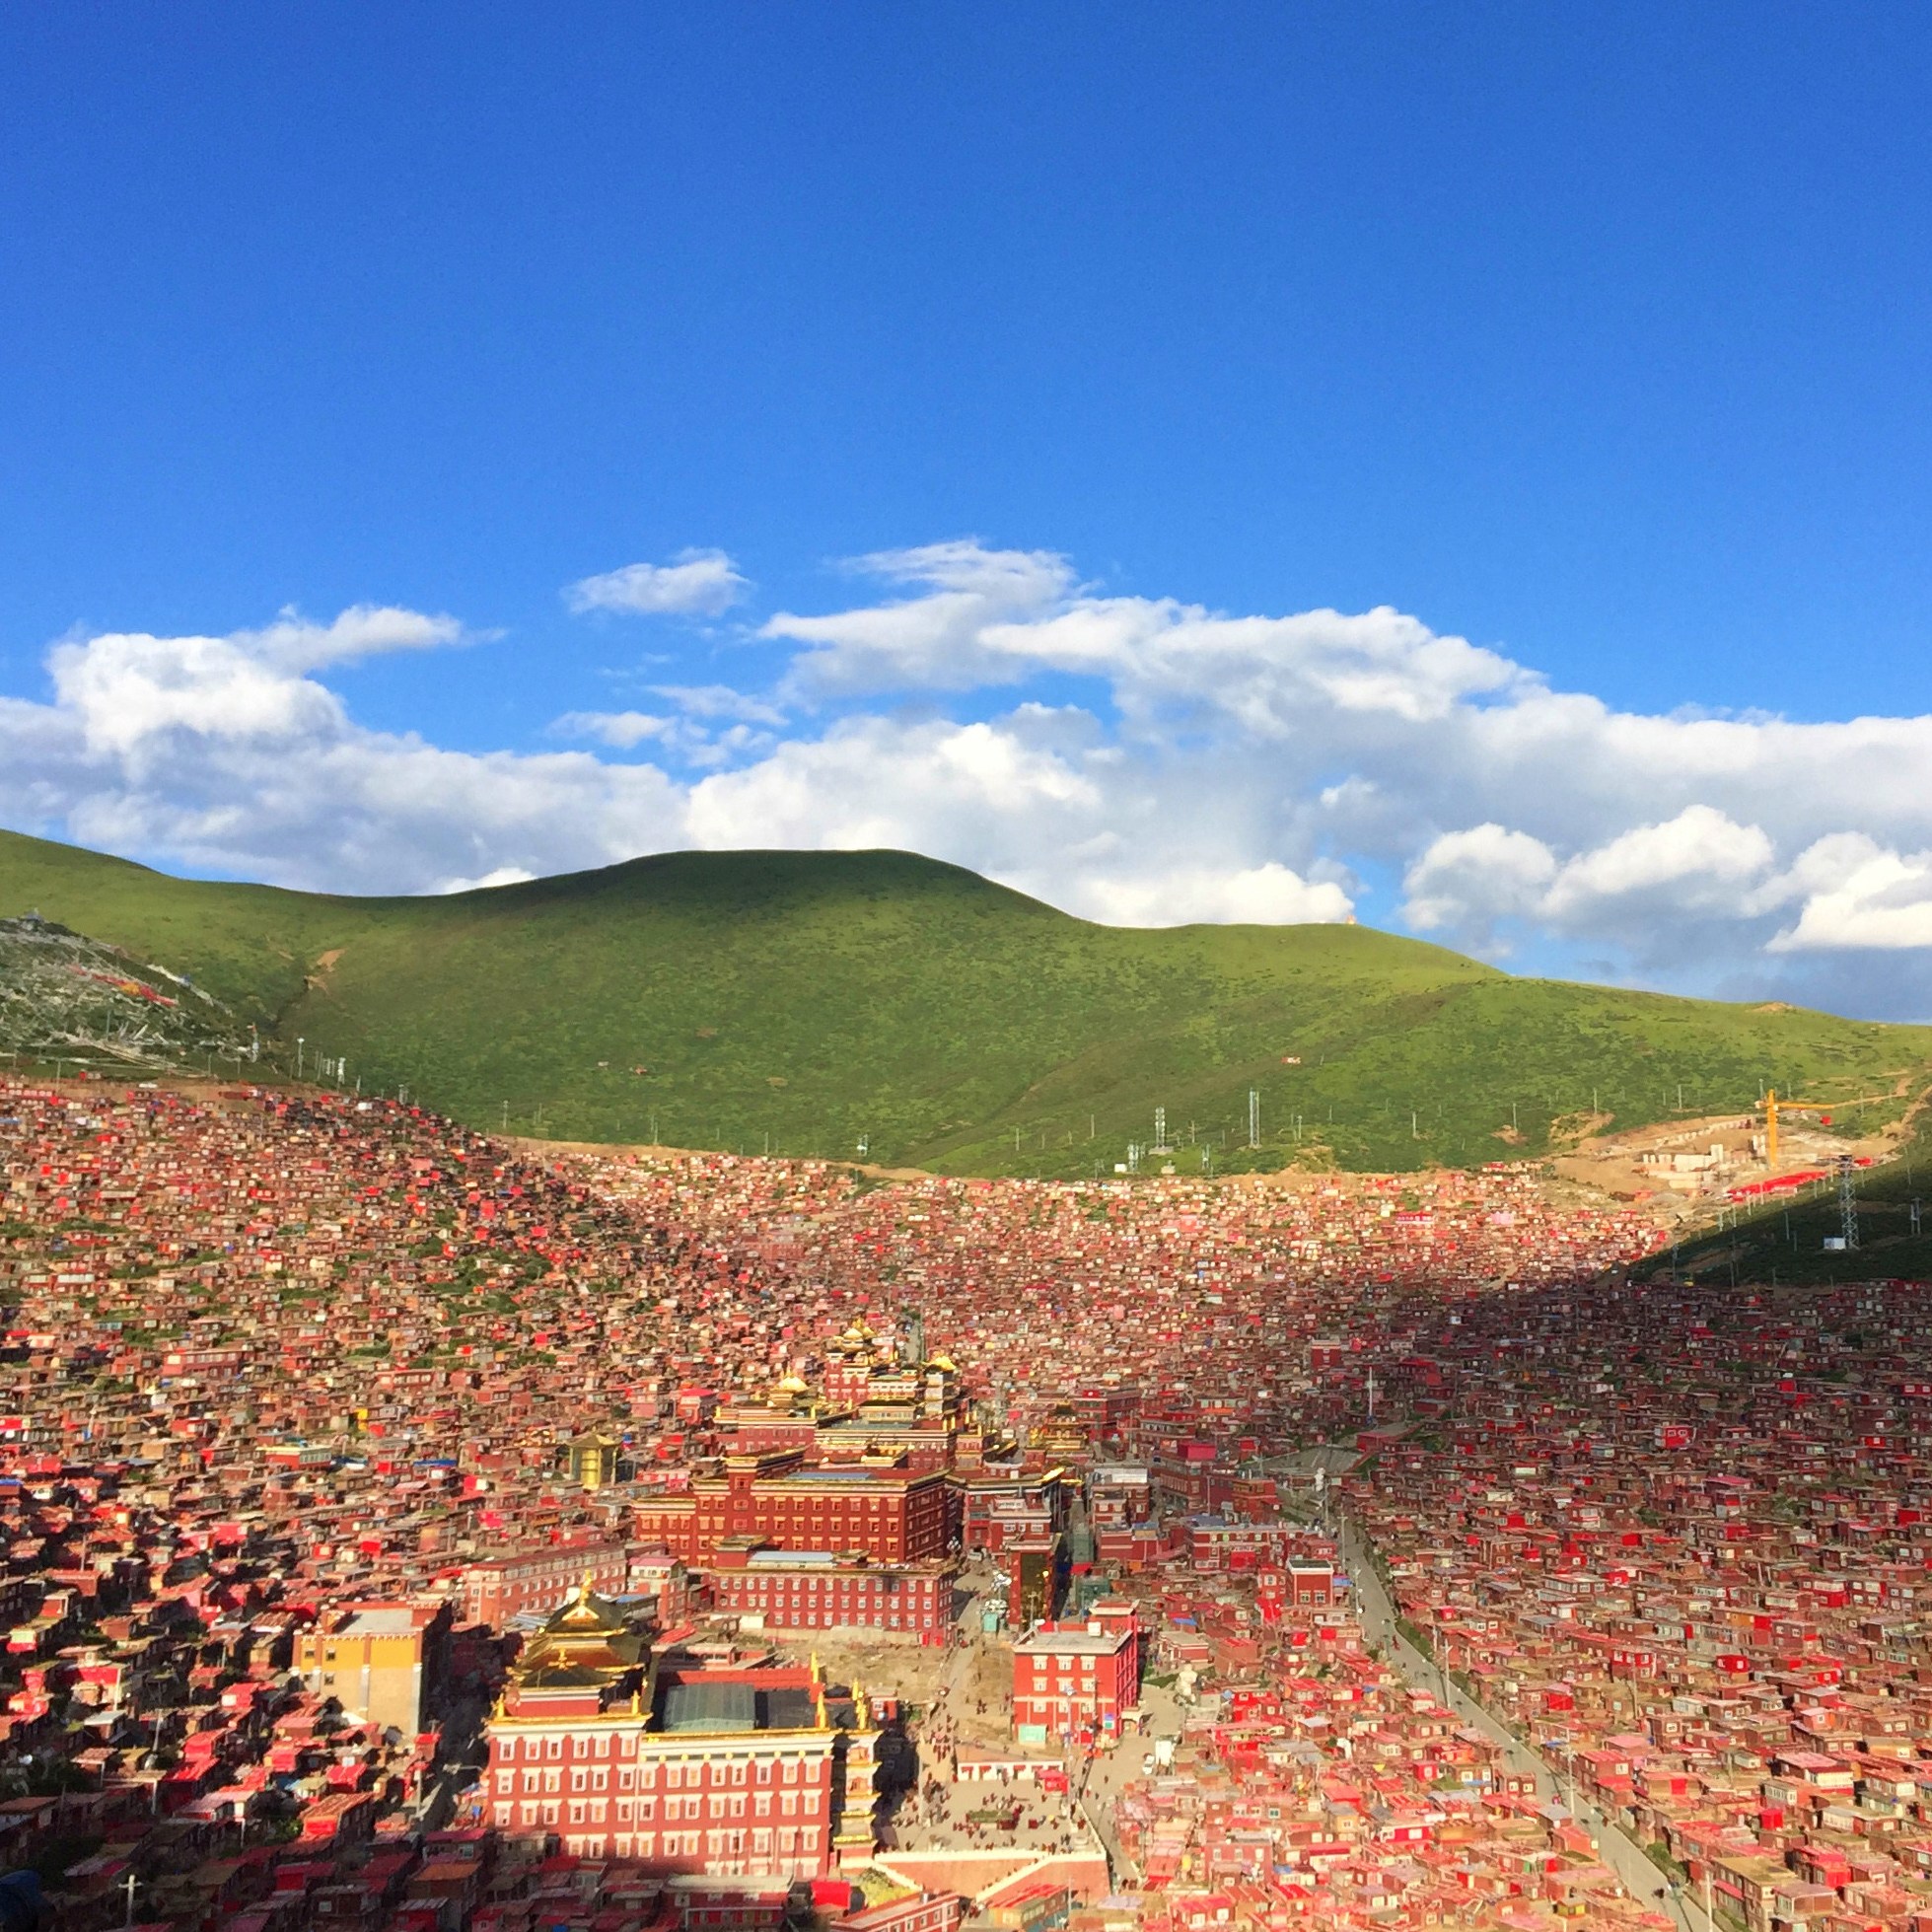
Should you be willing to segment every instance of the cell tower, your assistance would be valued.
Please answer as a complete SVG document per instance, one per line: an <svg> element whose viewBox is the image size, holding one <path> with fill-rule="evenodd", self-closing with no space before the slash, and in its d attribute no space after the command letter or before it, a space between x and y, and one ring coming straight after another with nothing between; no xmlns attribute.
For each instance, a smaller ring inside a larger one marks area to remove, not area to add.
<svg viewBox="0 0 1932 1932"><path fill-rule="evenodd" d="M1854 1190L1854 1169L1851 1156L1840 1156L1838 1162L1838 1191L1843 1243L1846 1251L1857 1251L1860 1245L1856 1201Z"/></svg>
<svg viewBox="0 0 1932 1932"><path fill-rule="evenodd" d="M1252 1088L1249 1092L1249 1135L1248 1144L1251 1149L1258 1149L1260 1144L1259 1133L1259 1117L1260 1098L1258 1090Z"/></svg>
<svg viewBox="0 0 1932 1932"><path fill-rule="evenodd" d="M1171 1151L1168 1143L1166 1110L1164 1107L1156 1107L1155 1114L1154 1142L1151 1151L1158 1155L1164 1155Z"/></svg>

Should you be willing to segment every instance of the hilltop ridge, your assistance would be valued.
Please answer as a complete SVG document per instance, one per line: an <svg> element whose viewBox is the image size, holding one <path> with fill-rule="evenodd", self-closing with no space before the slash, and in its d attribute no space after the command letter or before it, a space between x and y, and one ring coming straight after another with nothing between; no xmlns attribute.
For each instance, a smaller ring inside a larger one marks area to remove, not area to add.
<svg viewBox="0 0 1932 1932"><path fill-rule="evenodd" d="M848 1158L967 1173L1092 1174L1152 1140L1159 1106L1181 1173L1318 1164L1401 1170L1542 1153L1610 1118L1618 1128L1752 1104L1759 1090L1900 1093L1896 1112L1932 1078L1932 1031L1517 977L1443 948L1360 926L1112 928L1082 921L960 867L896 851L678 853L439 897L346 896L182 879L51 841L0 832L0 916L31 909L184 974L287 1047L347 1057L350 1076L482 1124L581 1141L641 1141ZM1260 1093L1261 1146L1247 1148L1249 1091ZM1882 1125L1887 1109L1866 1108L1858 1126Z"/></svg>

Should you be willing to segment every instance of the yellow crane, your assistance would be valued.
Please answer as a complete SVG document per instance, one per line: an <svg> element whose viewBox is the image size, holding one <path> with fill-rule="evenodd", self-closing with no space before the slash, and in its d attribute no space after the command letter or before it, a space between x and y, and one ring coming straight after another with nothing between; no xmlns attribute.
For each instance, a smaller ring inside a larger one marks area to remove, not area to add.
<svg viewBox="0 0 1932 1932"><path fill-rule="evenodd" d="M1831 1121L1830 1108L1857 1104L1780 1100L1775 1090L1767 1090L1763 1106L1766 1124L1765 1150L1767 1168L1773 1173L1777 1170L1779 1150L1779 1116L1782 1111L1800 1111L1819 1114L1823 1124L1829 1125Z"/></svg>

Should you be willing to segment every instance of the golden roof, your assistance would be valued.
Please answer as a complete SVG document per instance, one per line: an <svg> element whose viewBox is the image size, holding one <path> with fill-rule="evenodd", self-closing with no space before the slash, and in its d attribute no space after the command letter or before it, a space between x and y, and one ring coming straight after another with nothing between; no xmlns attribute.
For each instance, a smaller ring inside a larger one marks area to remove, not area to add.
<svg viewBox="0 0 1932 1932"><path fill-rule="evenodd" d="M630 1626L620 1606L593 1591L589 1577L549 1615L512 1668L517 1683L534 1687L589 1686L618 1679L637 1666L649 1654L646 1635Z"/></svg>

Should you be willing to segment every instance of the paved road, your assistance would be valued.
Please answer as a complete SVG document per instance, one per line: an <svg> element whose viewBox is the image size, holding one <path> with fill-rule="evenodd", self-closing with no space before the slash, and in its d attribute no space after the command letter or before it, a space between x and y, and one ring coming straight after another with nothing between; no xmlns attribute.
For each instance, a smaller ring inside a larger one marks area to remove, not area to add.
<svg viewBox="0 0 1932 1932"><path fill-rule="evenodd" d="M1100 1753L1084 1763L1074 1759L1070 1767L1083 1812L1109 1858L1109 1871L1116 1885L1137 1883L1140 1875L1135 1861L1122 1850L1113 1823L1113 1806L1126 1785L1143 1777L1142 1765L1157 1737L1178 1737L1185 1714L1171 1692L1159 1685L1143 1683L1139 1699L1144 1716L1143 1736L1121 1740L1111 1751Z"/></svg>
<svg viewBox="0 0 1932 1932"><path fill-rule="evenodd" d="M418 1822L427 1829L442 1829L452 1822L460 1795L477 1781L488 1759L483 1730L489 1707L482 1697L465 1692L456 1699L444 1721L445 1764L426 1781L418 1806Z"/></svg>
<svg viewBox="0 0 1932 1932"><path fill-rule="evenodd" d="M1341 1545L1347 1572L1355 1590L1358 1613L1370 1641L1385 1646L1394 1663L1412 1683L1446 1699L1455 1713L1500 1746L1511 1768L1534 1775L1539 1797L1567 1807L1555 1772L1541 1755L1522 1743L1495 1717L1439 1673L1434 1664L1397 1633L1391 1600L1369 1557L1370 1546L1351 1518L1343 1517ZM1592 1835L1600 1857L1632 1895L1656 1908L1676 1911L1688 1932L1724 1932L1707 1918L1691 1893L1671 1901L1659 1870L1625 1829L1579 1794L1576 1815Z"/></svg>

